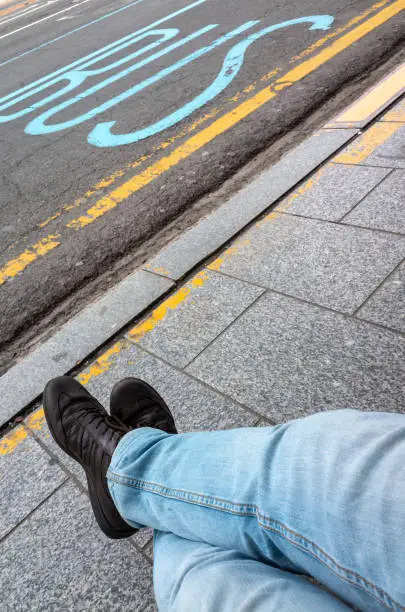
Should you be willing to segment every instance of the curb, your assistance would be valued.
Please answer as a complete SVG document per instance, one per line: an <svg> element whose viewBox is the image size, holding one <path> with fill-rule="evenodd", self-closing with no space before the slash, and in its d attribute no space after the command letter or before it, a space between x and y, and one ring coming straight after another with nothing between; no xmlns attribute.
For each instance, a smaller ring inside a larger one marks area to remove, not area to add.
<svg viewBox="0 0 405 612"><path fill-rule="evenodd" d="M40 397L47 381L53 377L69 373L105 343L118 334L120 330L142 314L167 293L177 287L177 283L199 264L210 257L257 218L269 209L299 183L349 142L405 92L405 63L396 69L325 126L283 157L268 170L263 172L249 184L167 246L139 270L130 275L106 293L102 298L89 305L69 321L49 339L8 370L0 379L0 428L6 425Z"/></svg>

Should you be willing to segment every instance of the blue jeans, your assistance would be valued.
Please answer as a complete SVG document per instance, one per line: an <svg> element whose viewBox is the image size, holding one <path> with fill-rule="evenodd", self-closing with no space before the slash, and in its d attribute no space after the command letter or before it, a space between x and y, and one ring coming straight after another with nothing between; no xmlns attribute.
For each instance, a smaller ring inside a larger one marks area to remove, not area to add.
<svg viewBox="0 0 405 612"><path fill-rule="evenodd" d="M387 609L405 610L405 414L363 413L351 409L318 414L274 427L171 435L149 428L136 430L125 435L116 449L108 473L110 491L119 512L128 523L136 527L148 525L155 529L155 555L154 580L157 603L161 611L197 612L314 611L344 611L354 607L368 612ZM323 588L307 579L312 576Z"/></svg>

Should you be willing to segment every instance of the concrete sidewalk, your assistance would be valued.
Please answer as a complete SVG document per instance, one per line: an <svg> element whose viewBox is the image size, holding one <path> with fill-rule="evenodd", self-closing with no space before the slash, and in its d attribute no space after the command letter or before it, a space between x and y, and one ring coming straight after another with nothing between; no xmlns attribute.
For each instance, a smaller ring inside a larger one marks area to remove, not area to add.
<svg viewBox="0 0 405 612"><path fill-rule="evenodd" d="M213 260L78 374L78 378L106 407L112 385L124 376L139 376L155 386L172 408L180 431L271 425L316 412L344 407L405 412L404 392L405 272L405 100L401 101L230 245L220 256ZM128 541L110 542L100 533L92 517L83 473L70 459L61 454L47 432L42 409L38 409L0 441L0 462L2 493L0 500L2 610L153 610L151 531L142 531Z"/></svg>

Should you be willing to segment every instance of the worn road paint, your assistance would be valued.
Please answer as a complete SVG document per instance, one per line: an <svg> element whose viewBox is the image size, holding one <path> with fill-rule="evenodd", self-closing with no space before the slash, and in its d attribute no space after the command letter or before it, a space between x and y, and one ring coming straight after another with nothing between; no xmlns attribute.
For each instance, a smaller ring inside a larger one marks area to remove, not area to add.
<svg viewBox="0 0 405 612"><path fill-rule="evenodd" d="M0 10L0 18L11 14L21 9L27 8L30 5L34 4L38 2L38 0L23 0L25 1L19 3Z"/></svg>
<svg viewBox="0 0 405 612"><path fill-rule="evenodd" d="M134 33L93 53L74 63L74 67L63 68L0 99L0 111L6 110L59 83L65 84L61 89L13 113L0 115L0 122L5 123L24 116L75 90L88 79L107 72L129 62L139 56L145 54L173 38L179 33L178 29L155 30L148 26L142 34ZM112 75L100 82L55 106L53 106L28 123L24 131L31 135L48 134L76 126L115 106L191 63L259 23L259 21L249 21L217 39L210 44L197 50L141 82L136 84L85 113L69 120L51 124L47 123L50 118L77 103L93 95L130 74L217 27L217 24L211 24L177 41L144 59ZM88 137L88 142L96 146L107 147L133 143L160 132L176 124L214 98L230 84L238 73L243 64L245 51L253 42L274 31L307 22L311 23L311 30L327 30L333 21L333 17L326 15L318 15L294 19L267 27L251 35L245 40L240 42L229 51L219 74L213 83L200 95L155 124L130 134L112 135L111 128L115 122L108 122L97 125ZM145 38L156 36L161 38L99 69L89 70L89 67Z"/></svg>
<svg viewBox="0 0 405 612"><path fill-rule="evenodd" d="M263 37L275 31L307 22L313 23L309 30L327 30L333 21L333 17L326 15L316 15L290 20L267 27L250 35L244 40L234 45L225 57L221 70L211 85L195 98L164 118L146 128L125 134L113 134L110 129L115 125L116 121L100 123L93 129L88 138L89 143L99 147L107 147L123 145L138 142L163 131L175 125L212 100L228 87L237 75L243 65L245 53L251 44ZM193 61L220 44L233 38L239 31L235 30L208 47L197 51L166 70L171 72L179 67L183 67L188 61ZM131 96L142 84L126 91ZM254 25L260 22L249 22Z"/></svg>
<svg viewBox="0 0 405 612"><path fill-rule="evenodd" d="M335 163L348 164L360 164L380 145L386 141L399 129L405 124L385 122L378 122L373 125L363 134L359 137L342 152L335 157L332 161Z"/></svg>
<svg viewBox="0 0 405 612"><path fill-rule="evenodd" d="M86 214L68 223L67 227L79 229L87 226L157 178L165 172L179 163L254 112L275 97L282 91L298 82L344 50L358 40L405 8L405 0L399 0L343 36L313 57L294 68L278 79L271 85L263 89L230 112L217 120L181 145L166 157L164 157L110 193L108 197L103 198L88 210Z"/></svg>
<svg viewBox="0 0 405 612"><path fill-rule="evenodd" d="M25 128L25 132L32 135L45 134L62 130L80 124L109 109L146 88L156 83L176 71L194 61L199 57L218 47L247 29L252 27L257 22L248 22L235 30L214 41L212 44L197 51L148 78L82 115L73 119L57 124L45 124L45 121L57 113L103 89L108 85L124 77L160 57L206 33L217 26L217 24L211 24L174 43L161 51L108 78L78 95L63 102L57 106L50 109L29 123ZM150 50L151 44L137 51L136 56ZM146 34L155 35L161 31L155 30ZM88 140L90 144L97 144L91 140L91 134ZM121 61L125 62L129 59L125 57ZM109 70L111 66L107 67L101 71ZM175 36L179 30L173 30ZM164 41L158 41L154 46ZM40 101L41 106L45 101Z"/></svg>
<svg viewBox="0 0 405 612"><path fill-rule="evenodd" d="M14 259L10 260L7 264L0 269L0 285L4 283L9 278L13 278L23 271L27 266L39 257L43 256L55 248L60 245L59 239L61 235L57 234L46 237L38 242Z"/></svg>
<svg viewBox="0 0 405 612"><path fill-rule="evenodd" d="M14 91L7 95L0 98L0 111L22 101L34 94L38 93L50 85L54 85L60 81L69 80L69 90L64 88L55 94L59 96L70 90L72 81L75 87L83 82L91 72L86 73L85 68L100 60L133 43L134 38L151 31L169 20L186 12L206 2L208 0L196 0L195 2L164 17L124 37L61 68ZM19 114L17 115L5 116L5 121L9 121L23 116ZM47 98L47 102L52 100Z"/></svg>
<svg viewBox="0 0 405 612"><path fill-rule="evenodd" d="M369 121L381 112L390 102L401 94L405 89L405 63L374 87L342 113L335 118L327 127L337 127L342 124L346 127L354 127L359 124Z"/></svg>
<svg viewBox="0 0 405 612"><path fill-rule="evenodd" d="M207 266L208 270L219 272L221 268L225 261L227 261L237 254L241 248L250 245L251 240L246 238L242 238L234 243L231 247L227 248L224 252Z"/></svg>
<svg viewBox="0 0 405 612"><path fill-rule="evenodd" d="M46 227L52 220L59 218L63 214L81 206L98 191L102 190L113 184L127 172L138 167L157 153L168 148L172 144L195 131L204 123L209 120L213 119L226 110L229 105L239 101L255 91L261 84L273 80L281 71L281 67L277 67L265 74L228 99L221 105L214 108L200 117L194 122L188 125L182 130L175 135L153 147L150 152L130 162L124 167L117 170L102 179L94 185L82 196L78 198L72 203L65 205L54 214L38 225L39 228ZM321 38L313 44L308 47L298 55L290 58L289 63L294 63L306 57L312 52L348 30L353 26L357 24L379 8L386 5L390 0L381 0L367 10L353 18L343 26Z"/></svg>
<svg viewBox="0 0 405 612"><path fill-rule="evenodd" d="M183 287L168 298L143 321L131 329L128 334L132 341L137 342L148 332L152 330L164 319L168 312L176 309L192 292L194 288L201 287L210 276L205 270L199 273ZM76 377L81 384L86 385L93 379L108 371L113 365L118 354L131 346L130 340L120 340L112 346L101 355L87 368ZM13 452L27 437L27 433L23 426L19 426L0 440L0 455L7 455ZM42 407L27 417L25 424L31 431L36 432L41 431L46 425L44 410Z"/></svg>
<svg viewBox="0 0 405 612"><path fill-rule="evenodd" d="M277 95L284 88L294 84L290 77L300 80L324 63L376 28L397 14L405 8L405 0L397 0L397 1L365 21L355 28L342 36L312 58L307 60L275 82L275 85L267 87L198 133L176 149L168 156L160 160L113 191L108 196L103 198L88 210L86 214L67 224L67 228L79 229L86 226L113 208L130 195L141 189L175 165L233 126ZM9 261L0 271L0 285L10 277L15 276L18 272L11 274L4 274L4 270L9 270ZM352 19L347 25L353 22Z"/></svg>
<svg viewBox="0 0 405 612"><path fill-rule="evenodd" d="M316 41L302 52L290 59L293 62L297 62L312 54L328 42L346 32L350 28L354 27L369 16L388 4L392 0L380 0L358 15L354 17L347 23L335 30L329 33L324 37Z"/></svg>
<svg viewBox="0 0 405 612"><path fill-rule="evenodd" d="M130 346L130 342L124 340L116 343L101 355L98 358L90 367L83 371L77 378L81 384L86 385L92 378L96 377L105 372L113 365L115 356L122 350ZM13 453L18 446L27 438L27 432L23 426L19 426L0 439L0 455L7 455ZM47 426L43 406L27 417L25 424L27 428L35 433L43 430Z"/></svg>
<svg viewBox="0 0 405 612"><path fill-rule="evenodd" d="M314 187L318 185L322 177L330 166L330 164L326 164L314 175L302 185L294 192L281 204L277 207L277 211L284 212L289 209L296 199L303 195L308 191ZM261 222L256 224L259 228Z"/></svg>
<svg viewBox="0 0 405 612"><path fill-rule="evenodd" d="M97 360L76 377L81 384L85 385L93 378L107 371L114 362L114 358L120 351L128 346L128 342L124 340L117 342L110 348L97 358Z"/></svg>
<svg viewBox="0 0 405 612"><path fill-rule="evenodd" d="M103 178L89 189L84 195L76 199L73 203L65 205L54 214L38 225L38 229L44 227L54 220L58 218L64 213L71 211L85 204L85 201L98 192L112 185L129 171L137 168L157 153L165 150L177 141L194 132L204 123L211 119L213 119L226 110L230 105L251 93L257 89L258 85L269 81L281 72L281 68L276 68L242 90L226 100L221 106L214 108L194 121L178 133L157 145L153 146L149 152L130 162L125 166L113 172L109 175ZM17 246L14 243L13 247Z"/></svg>
<svg viewBox="0 0 405 612"><path fill-rule="evenodd" d="M206 281L209 280L209 275L206 271L202 271L168 298L159 306L153 310L152 314L131 329L127 334L130 339L135 342L139 342L145 335L147 333L151 331L165 319L169 311L173 311L190 296L194 288L203 286Z"/></svg>
<svg viewBox="0 0 405 612"><path fill-rule="evenodd" d="M26 419L25 424L30 430L35 431L41 431L46 424L45 414L43 408L39 408Z"/></svg>
<svg viewBox="0 0 405 612"><path fill-rule="evenodd" d="M222 265L234 257L243 249L250 246L252 242L251 238L247 238L243 236L237 240L219 256L208 265L206 269L220 273ZM272 211L254 225L260 229L264 225L266 225L282 218L282 213L277 211ZM306 186L304 186L298 190L296 197L298 197L300 190ZM309 189L310 185L305 188Z"/></svg>
<svg viewBox="0 0 405 612"><path fill-rule="evenodd" d="M91 1L92 0L82 0L81 2L57 12L30 23L17 29L7 33L0 36L0 40L8 37L18 33L26 29L34 26L42 22L58 15L65 12L76 8Z"/></svg>
<svg viewBox="0 0 405 612"><path fill-rule="evenodd" d="M7 455L11 453L26 439L28 434L25 429L21 426L20 426L13 430L0 440L0 455Z"/></svg>

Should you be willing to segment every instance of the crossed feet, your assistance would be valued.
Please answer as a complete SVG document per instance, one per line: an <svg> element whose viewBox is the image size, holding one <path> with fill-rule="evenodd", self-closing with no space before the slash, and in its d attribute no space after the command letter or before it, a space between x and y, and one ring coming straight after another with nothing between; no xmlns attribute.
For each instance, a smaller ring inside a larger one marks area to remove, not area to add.
<svg viewBox="0 0 405 612"><path fill-rule="evenodd" d="M130 536L137 531L124 521L118 512L109 492L106 475L113 454L118 444L126 433L142 427L150 427L162 430L172 434L177 433L173 417L165 402L153 388L145 382L134 378L127 378L114 385L110 399L110 416L98 401L79 383L68 375L52 379L46 386L43 399L45 415L50 431L58 446L84 468L87 478L89 493L94 514L101 529L110 538L116 539Z"/></svg>

